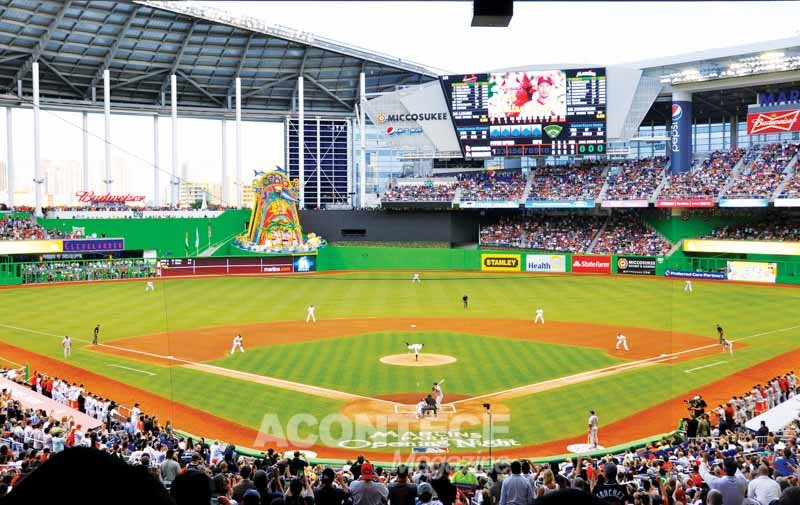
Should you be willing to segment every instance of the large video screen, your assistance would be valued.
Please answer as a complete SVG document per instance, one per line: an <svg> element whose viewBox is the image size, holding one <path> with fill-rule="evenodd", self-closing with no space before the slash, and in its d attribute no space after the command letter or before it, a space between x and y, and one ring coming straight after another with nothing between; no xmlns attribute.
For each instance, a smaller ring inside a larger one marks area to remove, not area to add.
<svg viewBox="0 0 800 505"><path fill-rule="evenodd" d="M441 83L464 158L484 158L500 156L596 155L605 153L606 131L606 77L604 68L588 69L511 71L498 73L468 74L442 76Z"/></svg>

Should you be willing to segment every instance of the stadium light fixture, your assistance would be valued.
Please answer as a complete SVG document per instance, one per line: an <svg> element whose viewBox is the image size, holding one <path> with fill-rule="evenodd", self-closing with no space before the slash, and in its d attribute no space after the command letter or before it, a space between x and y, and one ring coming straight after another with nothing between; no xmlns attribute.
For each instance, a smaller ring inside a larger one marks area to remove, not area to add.
<svg viewBox="0 0 800 505"><path fill-rule="evenodd" d="M472 27L508 27L513 16L513 0L473 0L473 16L471 24Z"/></svg>

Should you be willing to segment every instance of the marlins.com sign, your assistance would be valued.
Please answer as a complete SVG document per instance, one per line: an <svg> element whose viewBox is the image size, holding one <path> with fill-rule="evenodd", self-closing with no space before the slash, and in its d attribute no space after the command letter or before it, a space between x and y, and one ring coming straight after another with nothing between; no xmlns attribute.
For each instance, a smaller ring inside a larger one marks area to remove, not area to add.
<svg viewBox="0 0 800 505"><path fill-rule="evenodd" d="M520 272L520 254L481 254L481 271L506 272Z"/></svg>

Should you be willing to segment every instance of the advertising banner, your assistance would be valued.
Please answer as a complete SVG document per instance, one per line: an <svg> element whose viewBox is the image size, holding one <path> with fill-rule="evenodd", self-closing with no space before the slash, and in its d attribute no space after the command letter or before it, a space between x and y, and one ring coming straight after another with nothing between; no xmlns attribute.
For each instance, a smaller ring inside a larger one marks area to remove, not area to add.
<svg viewBox="0 0 800 505"><path fill-rule="evenodd" d="M516 201L466 201L462 200L460 203L460 208L518 208L520 204Z"/></svg>
<svg viewBox="0 0 800 505"><path fill-rule="evenodd" d="M685 239L683 243L683 252L715 253L754 254L775 255L800 255L800 242L755 241L737 240L717 240Z"/></svg>
<svg viewBox="0 0 800 505"><path fill-rule="evenodd" d="M730 280L754 282L775 283L777 276L777 263L754 262L738 261L727 261L727 278Z"/></svg>
<svg viewBox="0 0 800 505"><path fill-rule="evenodd" d="M178 258L161 260L160 265L161 275L166 277L181 276L252 274L275 273L295 273L312 272L316 270L315 255L302 255L300 256L278 256L219 258Z"/></svg>
<svg viewBox="0 0 800 505"><path fill-rule="evenodd" d="M0 255L13 255L55 253L60 253L64 250L62 240L0 240Z"/></svg>
<svg viewBox="0 0 800 505"><path fill-rule="evenodd" d="M656 207L661 208L712 208L714 205L713 198L707 198L703 199L660 199L656 201Z"/></svg>
<svg viewBox="0 0 800 505"><path fill-rule="evenodd" d="M521 271L520 254L500 254L489 253L485 254L481 254L481 271L498 272L517 272Z"/></svg>
<svg viewBox="0 0 800 505"><path fill-rule="evenodd" d="M63 239L63 252L95 252L118 251L124 250L124 238L102 238L100 239Z"/></svg>
<svg viewBox="0 0 800 505"><path fill-rule="evenodd" d="M725 274L720 272L697 272L677 270L669 270L669 269L665 271L665 277L672 277L694 279L704 279L721 280L725 280L726 278Z"/></svg>
<svg viewBox="0 0 800 505"><path fill-rule="evenodd" d="M566 257L563 255L526 254L526 271L531 272L554 272L561 273L566 272Z"/></svg>
<svg viewBox="0 0 800 505"><path fill-rule="evenodd" d="M692 147L692 102L674 100L672 104L670 135L671 169L673 173L682 173L687 172L691 169Z"/></svg>
<svg viewBox="0 0 800 505"><path fill-rule="evenodd" d="M605 200L601 202L601 208L645 208L649 206L648 200L645 199L641 200Z"/></svg>
<svg viewBox="0 0 800 505"><path fill-rule="evenodd" d="M748 135L782 133L796 131L800 131L800 108L799 109L751 113L747 114L747 131Z"/></svg>
<svg viewBox="0 0 800 505"><path fill-rule="evenodd" d="M719 199L719 207L747 208L754 207L768 207L768 199L752 198L742 198L740 199Z"/></svg>
<svg viewBox="0 0 800 505"><path fill-rule="evenodd" d="M775 207L800 207L800 198L776 198L773 203Z"/></svg>
<svg viewBox="0 0 800 505"><path fill-rule="evenodd" d="M656 258L651 257L650 257L617 256L617 274L642 275L656 275Z"/></svg>
<svg viewBox="0 0 800 505"><path fill-rule="evenodd" d="M574 273L596 273L607 274L611 272L611 256L594 256L576 255L572 257L572 267L571 271Z"/></svg>
<svg viewBox="0 0 800 505"><path fill-rule="evenodd" d="M525 207L528 208L592 208L596 205L594 200L530 200L525 202Z"/></svg>

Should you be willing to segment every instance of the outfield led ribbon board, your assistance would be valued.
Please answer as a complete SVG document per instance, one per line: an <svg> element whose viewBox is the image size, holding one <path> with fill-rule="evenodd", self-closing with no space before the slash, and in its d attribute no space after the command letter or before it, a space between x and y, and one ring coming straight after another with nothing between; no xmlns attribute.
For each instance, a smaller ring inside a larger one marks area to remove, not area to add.
<svg viewBox="0 0 800 505"><path fill-rule="evenodd" d="M763 112L751 113L747 114L747 131L748 135L754 135L778 133L783 133L795 131L800 131L800 108L793 110L787 110Z"/></svg>
<svg viewBox="0 0 800 505"><path fill-rule="evenodd" d="M481 254L481 271L498 272L519 272L521 268L520 254Z"/></svg>
<svg viewBox="0 0 800 505"><path fill-rule="evenodd" d="M708 253L760 254L769 255L800 255L800 242L753 241L737 240L717 240L685 239L683 245L683 252Z"/></svg>
<svg viewBox="0 0 800 505"><path fill-rule="evenodd" d="M649 206L649 201L645 199L643 200L605 200L601 202L601 208L645 208Z"/></svg>
<svg viewBox="0 0 800 505"><path fill-rule="evenodd" d="M744 281L751 282L775 283L777 278L777 263L734 261L727 261L727 276L728 280Z"/></svg>
<svg viewBox="0 0 800 505"><path fill-rule="evenodd" d="M752 198L743 198L739 199L719 199L719 207L724 208L753 208L768 207L768 199Z"/></svg>
<svg viewBox="0 0 800 505"><path fill-rule="evenodd" d="M10 240L8 241L0 241L0 255L13 255L36 254L50 254L63 252L63 244L62 240Z"/></svg>
<svg viewBox="0 0 800 505"><path fill-rule="evenodd" d="M565 255L552 255L526 254L526 271L531 272L551 272L562 273L566 272L566 259Z"/></svg>
<svg viewBox="0 0 800 505"><path fill-rule="evenodd" d="M657 200L655 206L658 208L712 208L714 204L713 198L707 198L703 199L663 199Z"/></svg>
<svg viewBox="0 0 800 505"><path fill-rule="evenodd" d="M595 200L530 200L525 202L525 208L574 208L579 209L583 208L586 209L595 207Z"/></svg>
<svg viewBox="0 0 800 505"><path fill-rule="evenodd" d="M778 198L774 200L773 206L777 207L800 207L800 198Z"/></svg>
<svg viewBox="0 0 800 505"><path fill-rule="evenodd" d="M606 73L604 68L563 70L529 70L492 73L441 76L442 87L464 158L486 158L497 156L603 155L606 147Z"/></svg>
<svg viewBox="0 0 800 505"><path fill-rule="evenodd" d="M460 208L518 208L520 204L516 201L474 201L470 200L466 201L462 200L460 203Z"/></svg>

